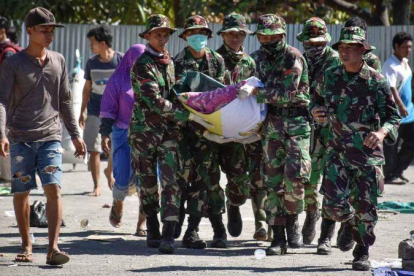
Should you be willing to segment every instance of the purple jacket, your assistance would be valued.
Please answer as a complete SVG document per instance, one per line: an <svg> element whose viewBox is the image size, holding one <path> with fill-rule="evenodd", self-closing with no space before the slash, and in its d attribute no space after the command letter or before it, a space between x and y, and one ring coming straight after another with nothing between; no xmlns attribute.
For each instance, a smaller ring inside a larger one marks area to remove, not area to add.
<svg viewBox="0 0 414 276"><path fill-rule="evenodd" d="M102 118L107 118L114 119L116 127L123 129L128 129L130 121L135 100L134 99L134 93L131 86L130 71L138 57L145 51L145 45L139 44L135 44L127 51L113 74L108 81L103 96L101 103L100 116Z"/></svg>

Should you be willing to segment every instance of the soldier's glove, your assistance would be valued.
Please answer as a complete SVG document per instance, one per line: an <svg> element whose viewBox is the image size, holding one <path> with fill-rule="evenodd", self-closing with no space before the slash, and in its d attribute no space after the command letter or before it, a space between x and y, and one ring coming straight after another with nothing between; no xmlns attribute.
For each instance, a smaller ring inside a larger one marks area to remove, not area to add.
<svg viewBox="0 0 414 276"><path fill-rule="evenodd" d="M241 100L243 100L252 95L254 90L255 90L255 87L248 84L246 84L244 85L238 89L237 93L237 97Z"/></svg>
<svg viewBox="0 0 414 276"><path fill-rule="evenodd" d="M248 144L261 140L261 135L257 133L253 134L252 135L247 137L247 138L236 140L236 142L244 144Z"/></svg>
<svg viewBox="0 0 414 276"><path fill-rule="evenodd" d="M201 117L193 113L190 113L188 120L194 121L195 122L199 124L208 129L214 127L214 125L210 124L208 121Z"/></svg>
<svg viewBox="0 0 414 276"><path fill-rule="evenodd" d="M217 135L212 133L208 131L205 131L203 134L203 135L206 139L211 141L217 143L221 144L235 141L237 139L233 138L226 138L223 136Z"/></svg>

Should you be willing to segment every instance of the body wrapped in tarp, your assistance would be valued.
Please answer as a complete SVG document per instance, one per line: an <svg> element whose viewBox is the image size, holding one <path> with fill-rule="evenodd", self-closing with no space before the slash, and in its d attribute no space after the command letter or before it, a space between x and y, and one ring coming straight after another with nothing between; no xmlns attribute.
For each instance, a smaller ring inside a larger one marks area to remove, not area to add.
<svg viewBox="0 0 414 276"><path fill-rule="evenodd" d="M225 104L224 106L214 101L215 106L220 106L220 108L209 114L205 114L190 107L182 101L182 104L189 110L205 119L215 127L208 129L210 132L227 138L243 139L255 132L259 131L262 124L266 117L267 111L266 104L258 104L255 96L251 96L244 100L240 100L236 98ZM179 94L190 92L218 93L217 88L224 88L224 85L202 73L191 71L180 80L180 83L174 86L174 91ZM219 93L229 93L228 97L222 97L224 101L228 101L229 97L234 97L234 89L238 85L230 87L233 89L222 89ZM204 97L200 100L211 99L211 97ZM208 106L207 102L204 106ZM204 105L199 103L197 104Z"/></svg>

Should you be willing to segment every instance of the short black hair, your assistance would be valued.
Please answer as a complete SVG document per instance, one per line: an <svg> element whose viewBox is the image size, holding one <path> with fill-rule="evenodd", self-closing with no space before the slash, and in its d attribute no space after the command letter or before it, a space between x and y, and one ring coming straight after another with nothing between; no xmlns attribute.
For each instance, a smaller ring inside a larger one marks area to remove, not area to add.
<svg viewBox="0 0 414 276"><path fill-rule="evenodd" d="M366 32L367 30L367 24L365 20L359 17L352 17L352 18L347 21L346 20L345 27L358 27L362 29Z"/></svg>
<svg viewBox="0 0 414 276"><path fill-rule="evenodd" d="M395 49L395 44L401 45L402 44L406 41L412 41L413 39L411 35L403 31L398 33L393 37L392 44L394 51Z"/></svg>
<svg viewBox="0 0 414 276"><path fill-rule="evenodd" d="M89 38L94 37L98 42L102 42L103 41L110 47L112 47L112 41L113 37L110 30L107 26L103 25L101 25L97 27L90 30L87 34L87 38Z"/></svg>
<svg viewBox="0 0 414 276"><path fill-rule="evenodd" d="M11 41L16 44L18 44L19 40L19 33L15 27L9 27L6 32L7 34L7 38Z"/></svg>
<svg viewBox="0 0 414 276"><path fill-rule="evenodd" d="M5 29L7 30L9 26L8 20L4 17L0 17L0 29Z"/></svg>

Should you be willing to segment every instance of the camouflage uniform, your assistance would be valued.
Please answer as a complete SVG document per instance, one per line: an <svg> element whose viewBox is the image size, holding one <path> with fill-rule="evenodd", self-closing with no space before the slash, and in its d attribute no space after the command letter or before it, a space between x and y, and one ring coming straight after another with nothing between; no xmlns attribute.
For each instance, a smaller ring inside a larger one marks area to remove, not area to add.
<svg viewBox="0 0 414 276"><path fill-rule="evenodd" d="M324 164L323 159L325 152L326 137L327 135L328 129L320 125L314 125L312 131L310 152L312 160L312 167L310 179L305 185L305 211L316 211L319 208L317 187L320 182L323 171ZM340 65L341 63L338 53L328 46L326 46L323 55L315 61L314 61L304 53L304 56L307 62L309 71L310 97L312 98L318 79L322 77L324 72L330 67ZM330 42L331 38L327 31L325 22L319 18L311 18L305 22L303 30L300 34L297 35L297 39L302 42L316 42L321 41Z"/></svg>
<svg viewBox="0 0 414 276"><path fill-rule="evenodd" d="M189 149L193 173L190 181L187 194L187 213L198 217L224 213L224 192L219 184L220 174L220 169L216 161L217 149L215 144L202 136L204 130L201 126L191 123L181 129L185 134L185 139L181 141L182 147ZM175 75L177 82L189 71L197 71L205 74L223 83L225 70L223 58L213 50L205 47L205 56L200 60L195 60L190 51L188 46L174 58L175 70ZM184 32L180 36L181 38L186 30L194 28L206 28L207 24L202 16L192 16L187 20Z"/></svg>
<svg viewBox="0 0 414 276"><path fill-rule="evenodd" d="M312 107L324 106L328 113L329 135L327 144L326 161L323 183L323 216L329 219L342 222L349 221L353 226L353 238L359 245L367 247L375 242L374 227L378 219L376 208L377 198L383 188L380 165L384 163L382 147L378 147L373 150L363 145L364 138L371 132L379 130L378 124L388 133L387 139L395 140L397 133L397 126L400 119L388 85L383 77L364 62L360 72L352 75L346 72L343 65L330 68L326 71L315 92ZM364 38L365 32L356 26L342 29L340 42L347 43L360 43L370 50ZM354 187L354 199L352 203L349 202L350 187ZM334 50L338 46L339 42L333 45Z"/></svg>
<svg viewBox="0 0 414 276"><path fill-rule="evenodd" d="M368 67L369 66L376 70L377 72L381 73L382 69L381 62L378 56L371 52L368 53L363 56L364 61L367 63Z"/></svg>
<svg viewBox="0 0 414 276"><path fill-rule="evenodd" d="M145 52L137 59L131 72L131 81L135 96L135 103L129 131L129 139L132 151L132 163L134 171L141 183L140 197L142 210L147 217L154 217L161 210L161 218L163 222L169 221L174 222L178 220L181 191L177 183L177 173L179 165L177 153L177 142L182 136L177 123L187 121L189 113L181 107L174 95L170 93L170 89L174 83L174 63L169 59L168 52L164 52L162 57L148 45ZM168 18L161 15L153 15L148 19L146 32L140 34L141 38L148 32L157 28L169 28ZM160 207L157 179L157 162L160 170L161 197L161 209ZM176 30L170 28L172 34Z"/></svg>
<svg viewBox="0 0 414 276"><path fill-rule="evenodd" d="M243 144L232 142L217 145L219 161L222 171L226 174L228 182L226 186L227 206L231 205L238 206L244 204L250 192L249 179L247 173L245 152ZM224 84L228 85L241 82L243 80L255 75L255 65L254 61L244 50L243 46L237 53L231 49L224 43L217 51L224 59L225 63L225 69ZM246 23L245 18L241 15L233 13L226 16L223 23L223 28L217 32L218 35L230 31L242 31L246 33L252 33L245 27Z"/></svg>
<svg viewBox="0 0 414 276"><path fill-rule="evenodd" d="M270 50L264 45L250 56L256 61L257 77L263 81L266 87L258 89L257 98L258 103L267 103L269 112L263 128L263 135L262 142L264 154L264 182L269 192L265 205L267 213L267 220L269 225L286 225L289 215L297 215L303 211L304 199L304 183L309 180L311 165L309 151L309 144L310 128L307 110L309 103L309 89L306 60L296 48L289 46L284 40L276 45L276 51ZM259 20L257 33L268 35L286 33L284 20L275 15L262 15Z"/></svg>

